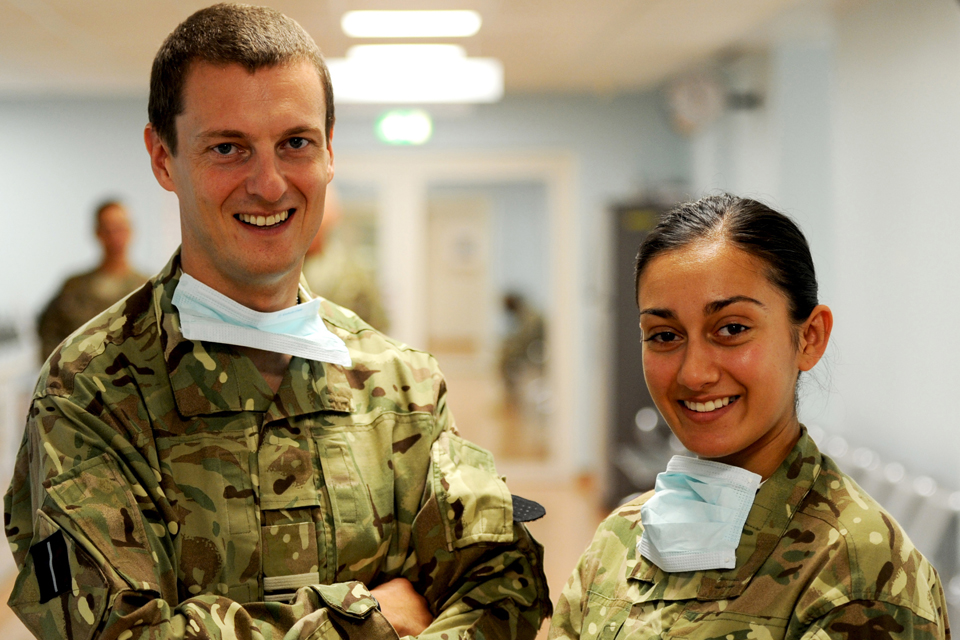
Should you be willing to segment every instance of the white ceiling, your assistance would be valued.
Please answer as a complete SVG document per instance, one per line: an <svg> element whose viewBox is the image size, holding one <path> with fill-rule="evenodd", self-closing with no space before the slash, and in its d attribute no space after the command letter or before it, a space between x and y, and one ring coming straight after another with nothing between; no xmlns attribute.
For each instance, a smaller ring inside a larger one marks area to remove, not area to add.
<svg viewBox="0 0 960 640"><path fill-rule="evenodd" d="M804 0L274 0L268 4L295 18L311 33L327 57L342 57L351 44L376 41L348 39L339 28L340 16L349 9L372 8L390 9L471 8L483 14L483 26L478 34L470 38L446 41L463 43L470 56L491 56L503 60L507 92L619 92L643 89L719 51L736 45L776 16L796 7ZM55 94L146 94L151 60L161 41L186 15L212 2L205 0L0 0L0 95Z"/></svg>

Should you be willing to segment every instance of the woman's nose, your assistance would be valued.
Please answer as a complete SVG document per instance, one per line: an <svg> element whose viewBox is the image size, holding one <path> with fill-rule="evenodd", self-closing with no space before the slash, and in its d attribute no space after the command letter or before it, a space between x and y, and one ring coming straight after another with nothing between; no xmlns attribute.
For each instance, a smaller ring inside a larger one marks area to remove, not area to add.
<svg viewBox="0 0 960 640"><path fill-rule="evenodd" d="M677 378L678 383L692 390L703 390L720 379L720 369L715 360L713 351L708 345L696 340L691 340L686 346Z"/></svg>

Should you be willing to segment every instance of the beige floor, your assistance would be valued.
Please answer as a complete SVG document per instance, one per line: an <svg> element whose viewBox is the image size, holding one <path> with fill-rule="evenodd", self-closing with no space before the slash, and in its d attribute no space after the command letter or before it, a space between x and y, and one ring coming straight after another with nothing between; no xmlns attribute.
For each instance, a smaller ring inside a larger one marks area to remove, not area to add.
<svg viewBox="0 0 960 640"><path fill-rule="evenodd" d="M543 519L528 524L529 529L545 547L545 570L553 602L561 590L582 552L590 540L601 518L599 493L591 477L581 477L573 479L534 478L528 473L517 473L518 478L507 480L512 492L537 501L545 506L547 514ZM456 418L458 428L465 437L494 452L498 460L508 461L515 472L524 468L524 460L539 461L545 448L534 437L537 432L525 427L515 414L504 408L498 381L490 375L465 367L457 367L455 361L452 366L444 366L450 391L448 402ZM12 579L0 585L0 640L28 640L32 637L6 605L12 585ZM0 566L0 575L10 575L12 561L5 554ZM546 638L548 626L546 622L537 638Z"/></svg>

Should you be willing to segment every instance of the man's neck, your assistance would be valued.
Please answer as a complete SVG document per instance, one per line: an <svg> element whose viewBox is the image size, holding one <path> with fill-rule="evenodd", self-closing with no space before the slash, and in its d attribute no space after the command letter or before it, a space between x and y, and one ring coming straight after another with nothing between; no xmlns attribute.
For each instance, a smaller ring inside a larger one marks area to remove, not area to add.
<svg viewBox="0 0 960 640"><path fill-rule="evenodd" d="M130 266L125 256L105 256L96 270L100 273L117 276L124 275L130 271Z"/></svg>
<svg viewBox="0 0 960 640"><path fill-rule="evenodd" d="M298 302L299 284L299 273L289 273L267 283L249 282L237 283L216 273L210 273L193 267L185 259L182 263L182 270L199 281L247 308L264 313L275 312L295 306Z"/></svg>

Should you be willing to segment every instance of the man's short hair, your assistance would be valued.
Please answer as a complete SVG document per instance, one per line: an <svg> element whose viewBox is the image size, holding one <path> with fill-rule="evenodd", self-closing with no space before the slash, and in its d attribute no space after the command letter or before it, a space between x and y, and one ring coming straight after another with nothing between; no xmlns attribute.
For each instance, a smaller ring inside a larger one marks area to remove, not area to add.
<svg viewBox="0 0 960 640"><path fill-rule="evenodd" d="M271 8L229 3L221 3L197 11L174 29L161 46L154 60L151 74L148 113L150 123L174 156L177 152L176 118L183 110L183 93L186 77L193 62L202 61L220 65L239 64L252 73L259 69L304 60L312 62L318 71L325 97L325 135L329 136L335 122L333 93L329 72L319 49L309 34L294 20Z"/></svg>

